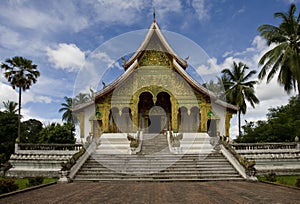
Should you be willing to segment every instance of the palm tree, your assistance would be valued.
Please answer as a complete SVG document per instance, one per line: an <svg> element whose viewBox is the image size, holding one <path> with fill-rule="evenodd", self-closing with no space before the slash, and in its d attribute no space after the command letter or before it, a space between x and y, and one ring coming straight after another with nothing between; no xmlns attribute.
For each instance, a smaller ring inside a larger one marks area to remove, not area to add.
<svg viewBox="0 0 300 204"><path fill-rule="evenodd" d="M268 45L274 44L275 47L263 55L259 62L262 68L258 76L262 80L267 74L267 84L274 77L275 73L279 72L278 79L279 84L283 86L285 91L288 93L292 90L298 89L298 94L300 94L300 13L298 16L294 16L296 9L295 4L291 4L289 9L287 13L277 12L274 15L275 18L279 18L283 21L277 26L266 24L260 26L258 30L261 36L266 39Z"/></svg>
<svg viewBox="0 0 300 204"><path fill-rule="evenodd" d="M76 117L74 116L73 116L72 112L73 102L74 100L73 99L66 96L64 97L65 101L65 102L61 104L62 108L59 109L59 112L63 112L62 119L64 121L65 121L69 122L73 124L77 123Z"/></svg>
<svg viewBox="0 0 300 204"><path fill-rule="evenodd" d="M74 101L74 105L79 105L84 103L90 100L90 98L89 94L84 93L80 93L75 97Z"/></svg>
<svg viewBox="0 0 300 204"><path fill-rule="evenodd" d="M233 61L233 65L232 70L228 69L221 70L224 76L224 78L228 78L227 86L230 82L230 86L231 85L225 93L227 101L235 105L239 108L238 113L238 120L239 136L241 136L241 114L245 114L247 109L246 100L250 103L252 107L256 107L255 106L254 104L258 104L259 102L258 98L255 96L254 85L258 82L256 81L249 81L249 80L252 76L256 74L256 70L253 70L248 73L246 72L249 68L244 64L241 62L237 63Z"/></svg>
<svg viewBox="0 0 300 204"><path fill-rule="evenodd" d="M20 130L21 108L21 96L22 90L24 91L28 89L29 89L32 84L36 83L37 79L40 75L40 73L37 69L37 65L33 64L32 65L32 61L22 57L18 56L15 57L9 60L9 58L4 61L8 64L2 63L1 68L5 70L4 76L5 76L12 87L14 90L17 86L19 89L19 101L18 106L19 104L18 115L18 141L20 138Z"/></svg>
<svg viewBox="0 0 300 204"><path fill-rule="evenodd" d="M18 110L17 107L18 105L19 104L13 101L9 101L9 99L7 102L3 102L3 103L5 110L4 112L9 113L16 114Z"/></svg>

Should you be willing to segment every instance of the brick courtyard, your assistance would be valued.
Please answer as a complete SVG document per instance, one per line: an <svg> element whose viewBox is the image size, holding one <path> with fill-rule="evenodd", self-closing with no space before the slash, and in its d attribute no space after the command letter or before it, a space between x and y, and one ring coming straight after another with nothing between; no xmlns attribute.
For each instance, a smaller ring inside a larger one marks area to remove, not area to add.
<svg viewBox="0 0 300 204"><path fill-rule="evenodd" d="M240 181L236 182L232 181L218 181L214 182L80 182L65 184L56 184L30 191L20 193L0 199L0 203L87 203L300 203L300 190L281 186L277 186L258 182L253 183Z"/></svg>

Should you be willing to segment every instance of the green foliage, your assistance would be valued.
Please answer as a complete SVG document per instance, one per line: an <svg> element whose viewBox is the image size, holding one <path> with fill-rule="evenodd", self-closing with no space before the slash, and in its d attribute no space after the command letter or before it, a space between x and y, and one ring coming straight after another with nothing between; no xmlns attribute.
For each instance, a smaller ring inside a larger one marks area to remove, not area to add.
<svg viewBox="0 0 300 204"><path fill-rule="evenodd" d="M16 86L19 90L19 101L18 106L19 104L18 113L18 139L20 139L20 133L21 105L21 95L22 91L24 91L30 88L32 84L36 83L37 79L40 75L40 73L37 69L37 65L33 64L32 65L32 61L25 58L18 56L16 56L11 59L6 59L5 63L1 63L1 69L5 69L4 76L8 81L11 85L13 89L16 89Z"/></svg>
<svg viewBox="0 0 300 204"><path fill-rule="evenodd" d="M295 186L300 188L300 177L296 179L296 181Z"/></svg>
<svg viewBox="0 0 300 204"><path fill-rule="evenodd" d="M269 113L267 115L268 118L267 121L248 122L243 126L244 134L237 138L236 142L252 143L259 142L293 142L296 136L300 136L300 115L298 114L300 111L300 96L291 97L288 105L269 109Z"/></svg>
<svg viewBox="0 0 300 204"><path fill-rule="evenodd" d="M5 110L4 112L9 113L16 114L18 110L17 105L18 107L18 103L17 103L13 101L9 101L9 100L6 102L3 101L3 103Z"/></svg>
<svg viewBox="0 0 300 204"><path fill-rule="evenodd" d="M0 194L7 193L14 191L18 189L18 186L13 179L1 179L0 182Z"/></svg>
<svg viewBox="0 0 300 204"><path fill-rule="evenodd" d="M234 62L233 63L232 69L225 68L222 72L224 80L228 80L224 84L225 88L227 89L225 93L227 101L232 104L237 106L239 108L238 113L238 119L239 137L241 134L241 114L245 114L247 110L247 106L246 101L250 103L250 104L254 109L255 105L259 103L259 99L255 96L254 85L258 82L254 80L250 80L257 72L254 70L249 71L249 67L245 64L241 62L238 63Z"/></svg>
<svg viewBox="0 0 300 204"><path fill-rule="evenodd" d="M263 176L259 176L257 177L259 181L264 181L275 182L275 183L287 185L291 186L300 187L300 186L297 186L298 179L300 185L300 177L296 175L277 175L272 174L271 176L269 175ZM276 177L276 180L273 178ZM272 180L274 181L269 181Z"/></svg>
<svg viewBox="0 0 300 204"><path fill-rule="evenodd" d="M276 182L277 180L277 175L273 172L271 173L270 173L266 175L265 176L266 181L272 182Z"/></svg>
<svg viewBox="0 0 300 204"><path fill-rule="evenodd" d="M62 108L59 109L59 112L63 112L62 119L62 121L64 121L75 124L78 122L77 118L72 113L72 108L74 104L74 99L70 98L65 96L65 98L64 96L65 102L61 104Z"/></svg>
<svg viewBox="0 0 300 204"><path fill-rule="evenodd" d="M28 178L28 182L27 187L30 187L39 185L43 184L44 177L43 179L43 177L31 177L33 178Z"/></svg>
<svg viewBox="0 0 300 204"><path fill-rule="evenodd" d="M21 127L21 133L20 142L23 143L38 143L39 141L40 133L43 128L43 124L39 121L35 119L29 119L29 120L22 122Z"/></svg>
<svg viewBox="0 0 300 204"><path fill-rule="evenodd" d="M47 143L66 144L74 144L76 140L75 137L75 132L74 134L75 129L74 125L70 123L64 123L63 125L55 123L53 123L49 125L45 127L44 127L40 133L39 143Z"/></svg>
<svg viewBox="0 0 300 204"><path fill-rule="evenodd" d="M275 46L263 55L259 62L262 68L258 76L261 79L267 77L267 83L274 77L276 72L279 72L277 79L280 85L282 85L287 93L294 89L295 91L298 85L298 93L300 93L300 71L299 73L300 65L300 45L299 41L300 27L300 15L296 13L296 4L291 4L288 12L276 12L274 15L275 18L279 18L282 22L277 26L266 24L260 26L258 30L263 38L267 40L268 45L274 44Z"/></svg>
<svg viewBox="0 0 300 204"><path fill-rule="evenodd" d="M5 161L6 160L8 160L10 156L14 151L14 147L15 141L17 137L17 125L18 117L16 114L10 113L5 113L0 111L0 154L4 154Z"/></svg>

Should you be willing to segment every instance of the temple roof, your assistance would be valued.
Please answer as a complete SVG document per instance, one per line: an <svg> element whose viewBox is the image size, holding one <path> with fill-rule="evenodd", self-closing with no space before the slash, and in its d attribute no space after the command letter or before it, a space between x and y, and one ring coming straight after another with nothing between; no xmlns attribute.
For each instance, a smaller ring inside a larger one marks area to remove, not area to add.
<svg viewBox="0 0 300 204"><path fill-rule="evenodd" d="M139 65L139 59L145 50L156 50L164 52L169 54L172 58L172 63L174 70L178 72L188 83L192 87L196 90L207 96L211 98L211 102L212 102L226 108L234 111L238 111L238 107L221 100L212 92L201 85L188 74L185 69L188 67L187 62L180 58L173 50L166 40L159 28L155 20L152 23L144 41L138 49L129 60L124 63L123 66L125 68L125 72L118 78L113 82L98 92L97 92L95 96L94 101L108 94L116 88L120 84L126 80L135 70ZM73 111L77 111L91 105L93 103L86 103L74 107Z"/></svg>
<svg viewBox="0 0 300 204"><path fill-rule="evenodd" d="M140 57L145 50L156 50L161 51L167 53L172 56L172 58L176 60L176 62L180 64L184 69L187 67L187 62L180 58L174 51L168 43L161 31L156 21L157 20L154 20L151 25L145 39L144 40L141 44L137 51L131 56L131 58L124 63L123 66L126 70L131 66L134 61Z"/></svg>

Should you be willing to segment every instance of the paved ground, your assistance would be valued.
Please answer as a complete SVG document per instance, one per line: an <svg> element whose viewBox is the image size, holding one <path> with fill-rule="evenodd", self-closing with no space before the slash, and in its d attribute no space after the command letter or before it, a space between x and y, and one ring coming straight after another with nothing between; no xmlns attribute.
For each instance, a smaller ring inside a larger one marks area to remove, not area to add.
<svg viewBox="0 0 300 204"><path fill-rule="evenodd" d="M246 182L220 181L218 182L88 182L64 184L57 184L7 197L0 199L0 203L88 203L173 203L260 203L300 203L300 190L286 187L272 185L258 182L254 183Z"/></svg>

